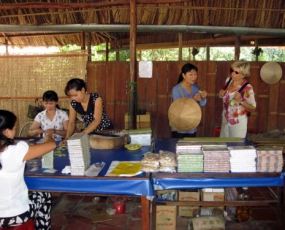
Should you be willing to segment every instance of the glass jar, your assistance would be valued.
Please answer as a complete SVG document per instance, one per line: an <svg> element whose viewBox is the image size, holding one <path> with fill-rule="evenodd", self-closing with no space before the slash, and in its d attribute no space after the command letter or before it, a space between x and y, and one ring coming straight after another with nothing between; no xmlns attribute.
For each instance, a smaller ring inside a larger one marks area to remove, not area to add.
<svg viewBox="0 0 285 230"><path fill-rule="evenodd" d="M238 206L236 211L237 219L243 222L245 222L251 217L252 211L252 207L250 206ZM239 194L238 195L238 200L241 201L247 201L251 200L251 197L247 187L243 187Z"/></svg>

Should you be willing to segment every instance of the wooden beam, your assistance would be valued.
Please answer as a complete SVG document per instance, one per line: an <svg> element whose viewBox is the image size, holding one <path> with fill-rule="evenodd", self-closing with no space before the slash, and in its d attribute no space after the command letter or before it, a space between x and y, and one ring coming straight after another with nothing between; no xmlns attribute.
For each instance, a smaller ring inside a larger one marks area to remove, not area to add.
<svg viewBox="0 0 285 230"><path fill-rule="evenodd" d="M12 46L13 44L14 43L10 40L10 36L8 36L4 33L2 33L2 35L5 39L5 41L7 41L7 46L8 45L8 41ZM6 43L6 42L5 42L5 43Z"/></svg>

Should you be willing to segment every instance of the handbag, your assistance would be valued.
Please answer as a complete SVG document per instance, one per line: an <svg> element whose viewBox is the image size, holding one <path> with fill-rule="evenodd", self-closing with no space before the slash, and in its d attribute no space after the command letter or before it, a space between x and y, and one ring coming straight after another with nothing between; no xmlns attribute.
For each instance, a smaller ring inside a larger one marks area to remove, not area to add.
<svg viewBox="0 0 285 230"><path fill-rule="evenodd" d="M40 104L38 99L36 99L35 102L36 105L29 105L28 111L28 115L27 116L32 119L34 119L38 113L42 112L45 108L41 105Z"/></svg>

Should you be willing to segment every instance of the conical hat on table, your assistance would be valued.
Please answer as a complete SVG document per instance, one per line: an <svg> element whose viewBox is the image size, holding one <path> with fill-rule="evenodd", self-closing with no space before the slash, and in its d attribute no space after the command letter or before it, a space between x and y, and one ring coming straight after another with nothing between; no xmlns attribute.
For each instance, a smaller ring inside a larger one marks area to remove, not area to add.
<svg viewBox="0 0 285 230"><path fill-rule="evenodd" d="M168 115L170 126L174 129L178 131L188 131L193 129L197 127L199 124L201 120L201 109L197 102L194 99L182 97L172 102L168 111Z"/></svg>
<svg viewBox="0 0 285 230"><path fill-rule="evenodd" d="M278 82L281 78L282 76L282 69L280 65L278 63L274 62L266 62L262 67L260 71L260 75L263 81L268 84L274 84Z"/></svg>

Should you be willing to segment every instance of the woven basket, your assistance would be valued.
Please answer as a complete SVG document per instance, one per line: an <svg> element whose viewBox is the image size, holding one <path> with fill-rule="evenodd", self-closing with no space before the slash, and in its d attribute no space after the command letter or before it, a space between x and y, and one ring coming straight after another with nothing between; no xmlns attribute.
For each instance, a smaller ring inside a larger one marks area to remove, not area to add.
<svg viewBox="0 0 285 230"><path fill-rule="evenodd" d="M118 137L111 137L98 135L94 134L90 134L89 139L90 143L90 147L96 149L116 149L121 148L125 145L126 139L126 135L121 133L116 133L117 136L118 134ZM115 134L114 132L109 133L111 134ZM104 132L104 134L107 134L107 132Z"/></svg>

